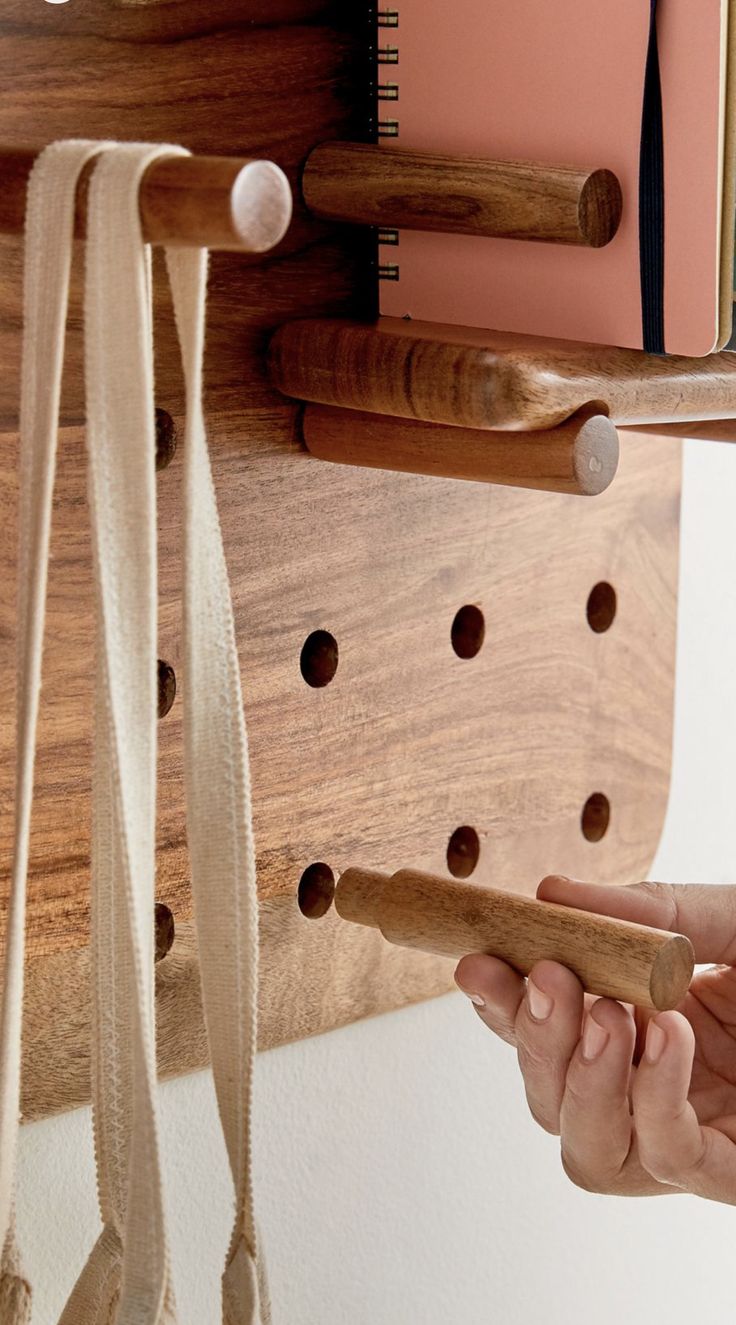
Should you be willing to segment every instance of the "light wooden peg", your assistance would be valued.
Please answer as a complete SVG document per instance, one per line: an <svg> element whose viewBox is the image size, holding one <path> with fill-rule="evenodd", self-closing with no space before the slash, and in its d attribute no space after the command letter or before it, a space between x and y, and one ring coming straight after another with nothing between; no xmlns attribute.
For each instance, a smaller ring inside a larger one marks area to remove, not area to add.
<svg viewBox="0 0 736 1325"><path fill-rule="evenodd" d="M152 244L173 247L206 247L211 249L256 253L267 252L282 239L290 223L292 207L291 189L285 173L272 161L190 155L163 157L153 162L146 171L140 185L140 210L143 238ZM40 148L0 148L0 233L23 233L26 194L29 175ZM83 172L76 196L75 237L84 238L87 193L93 162Z"/></svg>
<svg viewBox="0 0 736 1325"><path fill-rule="evenodd" d="M677 1007L686 994L694 970L694 951L687 937L535 899L404 869L392 876L351 867L340 876L335 893L335 907L342 919L377 928L391 943L457 958L475 951L501 957L525 975L542 959L558 961L575 972L588 992L659 1010Z"/></svg>
<svg viewBox="0 0 736 1325"><path fill-rule="evenodd" d="M321 459L337 463L594 497L604 491L611 483L618 467L619 445L617 430L607 417L594 409L582 412L557 428L533 432L506 433L433 424L313 404L304 408L302 436L311 454Z"/></svg>
<svg viewBox="0 0 736 1325"><path fill-rule="evenodd" d="M448 156L348 142L325 142L311 152L304 169L302 187L306 204L317 215L331 219L378 226L538 241L598 248L608 244L618 230L622 212L622 194L617 176L607 169L581 170L563 166Z"/></svg>

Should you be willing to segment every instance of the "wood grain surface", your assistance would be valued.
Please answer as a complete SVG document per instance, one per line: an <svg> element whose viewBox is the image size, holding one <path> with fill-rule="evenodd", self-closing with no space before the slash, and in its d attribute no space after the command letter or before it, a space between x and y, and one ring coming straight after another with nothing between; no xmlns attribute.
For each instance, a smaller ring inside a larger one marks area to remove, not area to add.
<svg viewBox="0 0 736 1325"><path fill-rule="evenodd" d="M696 440L731 443L736 441L736 418L724 418L722 419L709 419L684 423L669 423L664 425L641 427L635 430L641 433L649 433Z"/></svg>
<svg viewBox="0 0 736 1325"><path fill-rule="evenodd" d="M622 212L622 194L618 178L607 169L580 170L570 167L421 153L401 148L388 153L376 144L326 143L315 148L306 162L302 183L304 198L314 214L332 219L371 225L597 247L607 245L617 232Z"/></svg>
<svg viewBox="0 0 736 1325"><path fill-rule="evenodd" d="M211 444L233 593L251 745L261 896L291 895L308 864L322 860L337 872L357 857L385 870L406 859L422 869L442 870L449 837L458 825L473 824L484 842L477 877L526 893L549 871L624 881L645 871L666 803L673 680L679 443L627 436L616 483L594 500L327 465L275 437L271 417L244 417L210 415ZM86 942L90 720L94 661L90 559L85 505L82 429L67 429L61 438L32 841L29 940L32 953L47 953ZM189 913L181 776L181 709L179 697L159 725L158 896L178 919ZM180 674L180 452L159 476L160 576L159 657L174 668L180 696L187 679ZM3 711L12 713L16 439L5 433L0 443L0 625ZM321 630L335 638L339 662L331 684L315 688L305 682L300 665L306 640ZM458 658L451 645L452 620L467 603L481 608L486 640L476 658ZM1 727L2 874L9 868L13 724ZM611 630L596 635L586 620L586 601L597 581L614 585L619 605ZM599 843L587 842L580 828L583 805L600 790L612 804L610 829Z"/></svg>
<svg viewBox="0 0 736 1325"><path fill-rule="evenodd" d="M280 168L271 161L247 161L237 157L171 155L153 161L143 173L138 194L142 237L150 244L171 247L206 247L211 250L260 253L270 250L284 237L291 218L292 204L290 185ZM4 182L0 195L0 232L23 235L26 191L31 170L43 143L28 148L0 147L0 174ZM75 238L85 238L89 185L95 162L91 161L82 169L77 187L74 226Z"/></svg>
<svg viewBox="0 0 736 1325"><path fill-rule="evenodd" d="M736 410L736 355L725 353L700 359L652 356L636 351L385 317L373 325L333 320L291 323L275 334L270 353L272 379L289 397L383 414L473 428L516 430L552 428L585 406L596 405L616 423L631 425L714 418L732 418Z"/></svg>
<svg viewBox="0 0 736 1325"><path fill-rule="evenodd" d="M327 461L411 473L486 482L535 490L597 496L614 481L619 457L619 441L615 427L608 417L586 409L553 429L519 433L500 432L429 423L329 406L307 405L302 415L301 434L311 454Z"/></svg>
<svg viewBox="0 0 736 1325"><path fill-rule="evenodd" d="M386 942L377 931L368 932L341 920L334 910L318 923L304 918L293 895L263 901L260 909L261 961L259 996L259 1049L265 1050L293 1040L325 1032L349 1022L442 994L452 987L453 963L446 958L404 951ZM90 1051L89 950L85 946L28 963L24 1011L22 1121L30 1121L81 1106L90 1100ZM205 1068L208 1062L194 925L179 923L172 952L156 965L156 1008L159 1075L164 1079Z"/></svg>
<svg viewBox="0 0 736 1325"><path fill-rule="evenodd" d="M364 12L309 0L173 0L130 4L123 0L76 0L64 5L3 0L0 16L0 144L21 147L69 135L173 142L205 155L272 159L285 170L296 198L303 161L314 146L327 139L360 137L366 130L362 89L367 70ZM290 411L278 408L264 371L262 349L272 331L287 317L371 314L377 298L370 260L376 248L368 232L346 233L315 219L298 202L291 228L279 248L264 260L249 255L217 254L212 258L206 372L210 408L270 411L288 433ZM21 242L17 237L1 236L0 247L0 426L15 425L21 320ZM158 403L172 414L181 414L183 394L175 335L160 257L156 254ZM71 329L63 402L66 423L83 419L80 312L81 261L73 277Z"/></svg>
<svg viewBox="0 0 736 1325"><path fill-rule="evenodd" d="M335 894L335 909L344 920L377 928L389 942L457 959L471 952L483 952L502 959L527 976L539 961L557 961L575 973L588 993L659 1010L676 1009L685 997L694 971L694 952L690 940L684 936L524 896L405 869L390 875L351 867L341 875Z"/></svg>
<svg viewBox="0 0 736 1325"><path fill-rule="evenodd" d="M482 850L474 878L526 893L550 870L624 883L645 874L657 842L667 801L673 690L680 470L678 442L626 437L616 483L595 500L322 464L299 442L295 407L269 385L265 347L274 329L293 318L372 317L375 293L371 237L316 221L300 205L287 238L266 260L222 254L213 257L206 375L210 443L231 577L252 755L259 884L264 921L263 1045L321 1030L450 988L448 962L396 949L330 915L319 923L300 914L295 895L304 870L319 861L337 874L356 858L389 872L405 861L436 874L446 870L448 841L459 825L475 825ZM73 134L173 140L201 153L273 158L295 183L307 152L324 139L360 136L357 93L366 44L339 10L303 0L203 0L133 5L84 0L60 6L5 0L0 26L0 142L18 144ZM30 1117L88 1099L88 1014L84 988L88 903L90 710L94 667L90 562L85 498L78 269L75 276L55 511L29 898L24 1111ZM157 899L170 907L177 927L173 947L158 967L161 1063L167 1073L204 1063L194 957L187 928L191 910L182 802L180 700L160 723ZM0 239L0 533L0 874L7 887L12 816L17 438L15 434L21 318L21 250L17 237ZM158 475L161 572L159 658L174 668L180 696L180 455ZM157 404L181 425L182 389L170 312L157 267ZM597 582L614 585L619 605L611 628L598 634L586 619L587 598ZM485 621L485 641L474 657L456 655L458 612L470 605ZM583 807L594 792L610 800L610 827L596 843L581 831ZM337 667L329 684L309 685L311 646L329 634Z"/></svg>

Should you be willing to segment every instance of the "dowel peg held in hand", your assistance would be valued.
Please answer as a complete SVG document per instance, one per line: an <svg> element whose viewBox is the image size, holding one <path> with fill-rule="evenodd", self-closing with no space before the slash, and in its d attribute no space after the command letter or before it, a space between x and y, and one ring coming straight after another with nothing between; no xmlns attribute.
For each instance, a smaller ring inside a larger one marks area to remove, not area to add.
<svg viewBox="0 0 736 1325"><path fill-rule="evenodd" d="M694 953L689 938L622 920L477 885L445 879L406 869L390 875L350 867L339 877L333 904L342 919L377 928L391 943L456 958L478 951L503 959L525 975L541 960L557 961L576 973L587 992L662 1011L677 1007L685 996L694 970Z"/></svg>

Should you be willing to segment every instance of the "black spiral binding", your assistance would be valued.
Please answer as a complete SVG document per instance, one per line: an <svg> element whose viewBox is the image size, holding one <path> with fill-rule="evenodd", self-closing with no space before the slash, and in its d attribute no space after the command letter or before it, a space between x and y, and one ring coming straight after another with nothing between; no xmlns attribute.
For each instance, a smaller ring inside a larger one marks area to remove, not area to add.
<svg viewBox="0 0 736 1325"><path fill-rule="evenodd" d="M379 102L388 101L395 102L399 101L399 84L390 79L381 77L376 87L376 95ZM397 66L399 62L399 51L396 46L384 44L381 40L379 32L379 42L377 48L377 62L379 66ZM377 119L376 132L378 138L397 138L399 134L399 121L394 117L384 118ZM376 14L377 29L397 29L399 25L399 14L397 9L379 9ZM395 262L383 262L378 265L378 279L386 281L398 281L400 277L399 264ZM385 227L378 230L378 244L384 246L399 246L399 230Z"/></svg>

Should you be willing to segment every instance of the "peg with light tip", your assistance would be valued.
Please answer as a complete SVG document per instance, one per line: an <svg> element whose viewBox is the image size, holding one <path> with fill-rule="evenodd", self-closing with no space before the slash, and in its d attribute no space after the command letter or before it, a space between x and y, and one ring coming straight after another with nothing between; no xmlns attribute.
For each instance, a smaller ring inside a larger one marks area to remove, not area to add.
<svg viewBox="0 0 736 1325"><path fill-rule="evenodd" d="M525 432L497 432L430 423L320 405L307 405L302 417L302 438L311 455L335 463L583 496L597 496L608 488L616 475L619 458L619 438L613 422L594 407L583 410L554 429Z"/></svg>
<svg viewBox="0 0 736 1325"><path fill-rule="evenodd" d="M583 169L561 165L455 156L347 142L324 142L311 151L303 171L302 190L307 207L317 216L359 224L600 248L608 244L618 231L622 214L622 190L616 174L605 168Z"/></svg>
<svg viewBox="0 0 736 1325"><path fill-rule="evenodd" d="M292 197L289 182L281 168L272 161L201 155L180 155L157 158L144 173L139 189L139 206L143 239L152 244L169 247L205 247L209 249L257 254L267 252L284 238L292 216ZM0 194L0 233L23 233L27 181L41 147L0 148L0 168L4 184ZM76 194L75 238L85 238L88 184L94 167L94 161L83 171Z"/></svg>
<svg viewBox="0 0 736 1325"><path fill-rule="evenodd" d="M575 973L588 993L660 1011L676 1008L686 995L694 971L694 952L688 937L637 924L475 884L454 881L404 868L393 875L350 867L339 877L334 898L335 911L345 920L379 929L388 942L454 958L478 951L503 959L526 976L541 959L559 962Z"/></svg>

